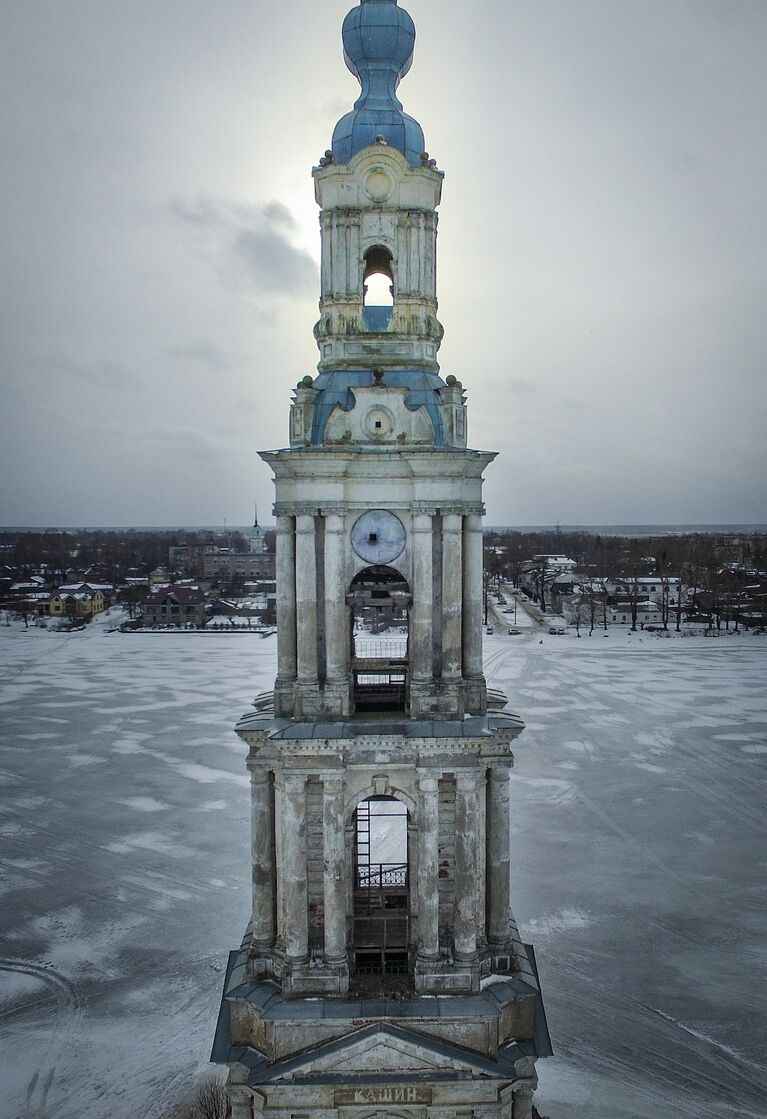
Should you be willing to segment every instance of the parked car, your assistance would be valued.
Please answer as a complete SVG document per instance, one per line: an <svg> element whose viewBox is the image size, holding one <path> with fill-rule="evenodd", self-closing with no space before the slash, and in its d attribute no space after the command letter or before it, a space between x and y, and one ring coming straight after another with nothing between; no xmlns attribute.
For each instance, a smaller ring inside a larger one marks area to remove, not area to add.
<svg viewBox="0 0 767 1119"><path fill-rule="evenodd" d="M520 630L515 628L511 628L507 631L509 636L514 636L522 634Z"/></svg>
<svg viewBox="0 0 767 1119"><path fill-rule="evenodd" d="M486 633L491 636L494 632L493 626L489 626L486 629Z"/></svg>
<svg viewBox="0 0 767 1119"><path fill-rule="evenodd" d="M550 626L548 631L550 635L566 635L566 628L559 626Z"/></svg>

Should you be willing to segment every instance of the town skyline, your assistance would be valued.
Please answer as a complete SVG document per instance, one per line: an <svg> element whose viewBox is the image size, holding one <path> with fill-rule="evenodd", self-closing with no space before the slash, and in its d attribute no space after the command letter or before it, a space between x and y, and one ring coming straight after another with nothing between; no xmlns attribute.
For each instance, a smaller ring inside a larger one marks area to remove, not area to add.
<svg viewBox="0 0 767 1119"><path fill-rule="evenodd" d="M446 334L440 367L463 380L471 410L470 445L500 451L484 491L489 524L763 523L765 471L762 296L767 258L765 121L751 109L767 95L762 60L767 12L755 3L479 3L405 3L418 24L415 65L398 90L406 110L423 122L428 150L445 172L445 217L440 227L438 295ZM256 450L280 444L292 387L315 368L319 238L310 172L329 143L334 120L356 99L357 85L340 64L337 28L349 2L265 4L235 0L224 13L209 0L116 8L75 0L65 8L45 1L14 8L5 45L6 103L16 106L3 130L10 171L3 193L8 226L2 359L6 377L0 522L10 524L245 524L255 495L267 521L272 489Z"/></svg>

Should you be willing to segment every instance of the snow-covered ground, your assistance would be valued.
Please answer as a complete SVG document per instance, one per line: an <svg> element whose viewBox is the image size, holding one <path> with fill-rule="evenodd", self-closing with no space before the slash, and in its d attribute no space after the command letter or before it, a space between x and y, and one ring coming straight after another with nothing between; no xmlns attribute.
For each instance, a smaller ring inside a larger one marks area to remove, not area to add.
<svg viewBox="0 0 767 1119"><path fill-rule="evenodd" d="M766 1118L767 1114L765 894L767 640L750 636L675 640L613 632L609 638L550 637L533 626L517 637L500 630L485 639L489 684L506 690L528 728L517 744L513 794L514 908L523 930L535 944L557 1058L540 1064L540 1107L554 1119ZM0 1113L4 1119L130 1119L159 1115L186 1081L206 1066L227 951L240 941L248 913L248 787L243 747L230 728L254 695L272 686L275 639L242 641L226 635L122 635L101 624L71 635L0 625L0 784L0 920L4 939L0 975Z"/></svg>

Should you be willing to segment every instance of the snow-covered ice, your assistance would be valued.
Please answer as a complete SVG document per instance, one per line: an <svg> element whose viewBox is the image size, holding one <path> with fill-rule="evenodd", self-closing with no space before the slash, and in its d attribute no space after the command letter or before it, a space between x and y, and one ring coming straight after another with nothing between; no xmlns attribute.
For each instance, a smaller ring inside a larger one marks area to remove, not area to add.
<svg viewBox="0 0 767 1119"><path fill-rule="evenodd" d="M485 639L489 684L504 689L528 726L517 744L512 796L513 905L523 932L535 945L557 1057L540 1064L540 1109L555 1119L665 1119L671 1114L698 1119L767 1117L765 894L767 640L749 636L671 640L612 632L610 638L552 637L533 626L515 638L498 631ZM0 1095L3 1119L123 1119L159 1116L189 1077L206 1068L227 952L240 941L249 912L248 780L233 723L275 676L275 641L238 636L108 634L105 626L68 634L0 627L2 726L0 769L0 907L3 941L0 975Z"/></svg>

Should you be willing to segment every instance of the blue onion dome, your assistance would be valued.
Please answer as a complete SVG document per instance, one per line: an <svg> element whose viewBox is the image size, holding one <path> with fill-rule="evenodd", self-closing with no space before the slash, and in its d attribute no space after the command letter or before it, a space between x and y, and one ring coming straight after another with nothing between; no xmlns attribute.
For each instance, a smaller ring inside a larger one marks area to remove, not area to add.
<svg viewBox="0 0 767 1119"><path fill-rule="evenodd" d="M374 143L381 135L388 144L398 149L412 166L419 166L425 146L423 132L418 122L404 112L396 93L401 78L406 75L412 62L415 40L415 26L410 15L393 0L361 0L360 4L349 12L343 23L342 36L346 66L359 80L362 89L352 111L341 118L333 132L332 153L335 162L347 164L355 153Z"/></svg>

